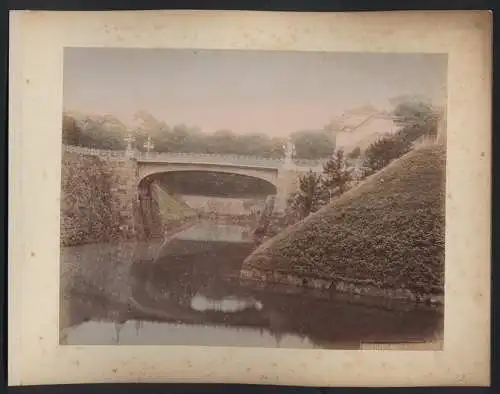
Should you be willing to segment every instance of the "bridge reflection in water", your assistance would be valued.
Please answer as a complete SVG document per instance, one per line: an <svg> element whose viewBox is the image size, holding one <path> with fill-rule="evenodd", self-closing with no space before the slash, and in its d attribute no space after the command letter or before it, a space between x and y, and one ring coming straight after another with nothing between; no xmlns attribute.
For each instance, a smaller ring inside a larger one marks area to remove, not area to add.
<svg viewBox="0 0 500 394"><path fill-rule="evenodd" d="M126 289L120 290L128 296L127 304L107 303L104 311L91 302L83 309L81 299L86 294L69 294L70 302L68 308L86 310L63 329L62 343L77 345L131 344L154 345L204 345L309 348L360 348L362 343L386 342L429 342L429 348L439 348L441 342L435 340L442 330L443 318L441 311L406 304L374 305L336 294L283 286L241 283L238 277L242 262L254 247L251 238L251 227L219 224L203 221L172 238L153 253L157 257L137 259L127 270Z"/></svg>

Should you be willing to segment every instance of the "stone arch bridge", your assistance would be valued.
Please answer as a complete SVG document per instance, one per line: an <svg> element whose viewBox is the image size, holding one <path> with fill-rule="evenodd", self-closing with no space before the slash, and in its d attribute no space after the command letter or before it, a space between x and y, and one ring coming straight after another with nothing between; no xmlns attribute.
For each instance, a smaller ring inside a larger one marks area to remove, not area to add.
<svg viewBox="0 0 500 394"><path fill-rule="evenodd" d="M296 181L300 173L308 171L321 172L323 161L311 160L293 161L289 160L231 155L196 154L180 153L142 153L135 151L108 151L69 146L63 146L63 169L62 173L63 201L71 200L71 185L78 187L75 182L86 183L85 174L91 171L91 166L98 166L93 176L106 176L110 208L119 212L118 228L122 231L136 232L138 219L137 210L142 210L142 218L151 205L152 197L150 188L151 180L158 174L193 171L200 172L233 174L260 179L272 185L276 192L274 211L282 211L285 207L287 196L296 189ZM65 239L65 209L69 211L70 216L74 217L71 206L63 204L62 213L62 238ZM104 200L102 205L108 204Z"/></svg>

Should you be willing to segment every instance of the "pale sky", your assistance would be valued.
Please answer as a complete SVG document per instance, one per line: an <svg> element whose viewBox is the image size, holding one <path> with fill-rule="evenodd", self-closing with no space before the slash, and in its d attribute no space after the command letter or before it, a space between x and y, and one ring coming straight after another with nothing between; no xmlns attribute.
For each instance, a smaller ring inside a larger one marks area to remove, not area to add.
<svg viewBox="0 0 500 394"><path fill-rule="evenodd" d="M444 97L447 71L447 55L292 52L248 51L206 51L159 49L69 48L65 50L64 73L64 109L89 114L113 114L128 124L137 111L144 110L170 125L181 124L200 127L204 131L211 132L221 129L229 129L237 133L262 132L271 135L283 135L302 129L318 129L343 112L369 103L380 109L388 107L387 99L404 94L420 94L437 101Z"/></svg>

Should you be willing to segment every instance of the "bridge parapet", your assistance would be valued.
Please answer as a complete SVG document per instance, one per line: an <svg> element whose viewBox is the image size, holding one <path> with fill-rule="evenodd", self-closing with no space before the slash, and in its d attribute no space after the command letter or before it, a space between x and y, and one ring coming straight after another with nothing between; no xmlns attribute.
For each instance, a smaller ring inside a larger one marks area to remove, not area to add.
<svg viewBox="0 0 500 394"><path fill-rule="evenodd" d="M212 154L200 153L154 152L144 153L142 152L135 156L140 161L163 161L167 162L174 161L193 161L209 163L221 163L239 165L276 168L280 168L284 166L285 162L285 158L268 158L256 156L247 156L231 154ZM328 160L327 158L311 160L309 159L297 159L292 162L297 166L300 167L314 168L320 166Z"/></svg>
<svg viewBox="0 0 500 394"><path fill-rule="evenodd" d="M284 161L280 159L263 158L259 157L231 155L210 154L166 153L151 152L149 153L142 153L136 156L137 160L140 162L154 162L167 163L171 162L180 163L197 163L210 164L239 165L243 166L271 168L279 169L283 166Z"/></svg>
<svg viewBox="0 0 500 394"><path fill-rule="evenodd" d="M211 164L223 163L226 164L273 168L279 169L285 165L285 158L267 158L255 156L247 156L231 154L224 155L220 154L196 153L172 152L142 152L136 151L128 152L124 150L106 150L76 146L64 145L64 149L68 152L97 156L111 160L115 159L122 160L127 157L132 157L140 162L187 162L185 163L200 162ZM302 170L315 169L321 166L328 159L317 159L313 160L307 159L295 159L293 162L295 166L299 167L298 170Z"/></svg>
<svg viewBox="0 0 500 394"><path fill-rule="evenodd" d="M126 156L126 151L118 150L106 150L91 148L77 146L67 145L63 145L64 151L71 153L83 154L84 155L96 156L107 159L111 159L123 160Z"/></svg>
<svg viewBox="0 0 500 394"><path fill-rule="evenodd" d="M245 160L252 161L257 160L261 160L280 163L284 162L284 158L267 158L263 157L246 155L226 154L195 153L183 152L150 152L146 153L142 152L138 155L141 157L150 158L159 158L166 157L164 158L175 157L197 157L206 158L235 159L245 161Z"/></svg>

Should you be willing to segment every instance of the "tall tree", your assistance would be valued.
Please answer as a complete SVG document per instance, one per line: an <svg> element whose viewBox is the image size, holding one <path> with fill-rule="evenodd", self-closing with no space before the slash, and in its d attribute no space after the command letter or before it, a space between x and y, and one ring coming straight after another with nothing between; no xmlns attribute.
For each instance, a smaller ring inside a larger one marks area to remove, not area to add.
<svg viewBox="0 0 500 394"><path fill-rule="evenodd" d="M126 126L114 116L108 115L96 115L94 116L84 116L77 120L77 124L81 132L79 141L79 145L93 148L109 150L121 150L125 148L125 143L124 139L126 134Z"/></svg>
<svg viewBox="0 0 500 394"><path fill-rule="evenodd" d="M329 191L331 199L344 193L348 189L353 178L352 174L353 172L353 168L349 163L342 149L338 149L332 157L323 166L323 181L325 186Z"/></svg>
<svg viewBox="0 0 500 394"><path fill-rule="evenodd" d="M135 144L136 148L144 152L144 146L148 137L151 137L155 147L155 150L161 152L166 152L171 151L169 144L170 137L169 139L170 128L163 122L155 118L153 115L146 111L138 111L134 116L134 121L136 122L136 126L134 130L136 139Z"/></svg>
<svg viewBox="0 0 500 394"><path fill-rule="evenodd" d="M362 167L362 173L363 177L371 175L385 167L394 160L400 157L406 153L411 149L411 145L407 144L399 135L388 135L379 139L370 145L365 152L364 155Z"/></svg>
<svg viewBox="0 0 500 394"><path fill-rule="evenodd" d="M390 99L394 106L392 113L395 124L408 131L413 130L419 130L421 135L426 135L435 136L437 132L438 123L442 115L437 107L424 97L416 96L402 96Z"/></svg>
<svg viewBox="0 0 500 394"><path fill-rule="evenodd" d="M273 137L270 142L269 157L272 158L282 158L285 156L284 145L285 139L280 137Z"/></svg>
<svg viewBox="0 0 500 394"><path fill-rule="evenodd" d="M394 134L385 136L376 141L365 151L363 159L363 176L368 176L380 170L394 160L402 156L411 150L415 142L423 137L434 137L437 135L438 125L442 115L440 111L427 100L423 97L415 96L401 96L390 100L394 107L392 114L395 124L401 128Z"/></svg>
<svg viewBox="0 0 500 394"><path fill-rule="evenodd" d="M236 153L234 147L237 143L237 135L230 130L226 130L218 130L212 134L208 140L207 147L209 153L228 154L232 154Z"/></svg>
<svg viewBox="0 0 500 394"><path fill-rule="evenodd" d="M297 213L300 219L307 217L310 213L315 212L329 201L329 194L327 188L324 186L321 174L314 173L310 170L309 172L299 177L299 190L291 195L288 200L289 209L292 211Z"/></svg>

